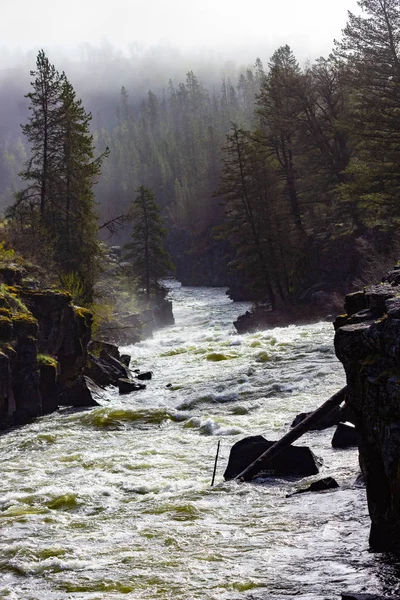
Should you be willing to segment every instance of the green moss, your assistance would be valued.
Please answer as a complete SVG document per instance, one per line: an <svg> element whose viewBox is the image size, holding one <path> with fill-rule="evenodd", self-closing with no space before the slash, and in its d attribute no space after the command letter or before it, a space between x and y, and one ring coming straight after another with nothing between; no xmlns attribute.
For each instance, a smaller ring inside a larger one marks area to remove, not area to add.
<svg viewBox="0 0 400 600"><path fill-rule="evenodd" d="M75 306L74 308L77 315L77 316L85 319L92 319L93 315L91 311L90 310L83 307Z"/></svg>
<svg viewBox="0 0 400 600"><path fill-rule="evenodd" d="M12 321L14 328L14 330L17 336L31 336L36 338L38 330L38 323L36 319L29 313L18 313L13 316Z"/></svg>
<svg viewBox="0 0 400 600"><path fill-rule="evenodd" d="M12 314L10 308L4 306L0 306L0 316L9 318L10 320Z"/></svg>
<svg viewBox="0 0 400 600"><path fill-rule="evenodd" d="M41 366L50 366L55 368L56 369L58 365L58 361L53 357L49 355L39 353L37 356L37 361L40 367Z"/></svg>
<svg viewBox="0 0 400 600"><path fill-rule="evenodd" d="M8 286L4 284L0 284L0 306L4 308L9 308L13 314L18 313L29 313L28 309L19 297L20 289L14 286Z"/></svg>

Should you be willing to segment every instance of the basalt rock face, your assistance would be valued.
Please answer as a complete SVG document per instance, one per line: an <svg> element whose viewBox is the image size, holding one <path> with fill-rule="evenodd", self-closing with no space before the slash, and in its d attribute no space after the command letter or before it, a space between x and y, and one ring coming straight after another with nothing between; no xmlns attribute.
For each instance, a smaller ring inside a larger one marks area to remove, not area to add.
<svg viewBox="0 0 400 600"><path fill-rule="evenodd" d="M347 295L345 302L346 314L336 318L335 350L346 371L348 391L347 402L353 414L357 432L361 467L365 478L369 511L371 519L370 544L373 550L400 552L400 284L400 271L396 270L387 275L382 284L367 287L363 291Z"/></svg>
<svg viewBox="0 0 400 600"><path fill-rule="evenodd" d="M90 312L73 306L69 294L48 290L36 290L22 287L18 278L12 282L7 271L7 281L14 285L3 285L0 294L0 429L5 429L11 426L28 422L36 417L56 410L61 403L71 406L96 405L87 388L83 376L83 371L86 360L87 346L90 339L92 317Z"/></svg>

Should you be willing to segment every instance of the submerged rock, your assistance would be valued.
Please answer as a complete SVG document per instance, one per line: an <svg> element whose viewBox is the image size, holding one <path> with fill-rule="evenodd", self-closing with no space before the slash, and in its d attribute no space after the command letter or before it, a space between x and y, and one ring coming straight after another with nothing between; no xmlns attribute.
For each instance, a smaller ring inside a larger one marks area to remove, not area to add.
<svg viewBox="0 0 400 600"><path fill-rule="evenodd" d="M278 455L265 463L261 462L257 472L252 479L259 477L304 477L317 474L319 471L315 457L308 447L294 446L291 445L286 448ZM238 441L231 449L228 464L224 474L225 481L233 479L276 442L266 440L263 436L251 436Z"/></svg>
<svg viewBox="0 0 400 600"><path fill-rule="evenodd" d="M142 380L151 380L152 378L152 372L149 371L149 372L138 373L136 376L137 379Z"/></svg>
<svg viewBox="0 0 400 600"><path fill-rule="evenodd" d="M127 394L134 391L138 391L146 388L146 385L142 384L139 384L132 380L122 378L118 380L118 386L119 392L122 396L122 394Z"/></svg>
<svg viewBox="0 0 400 600"><path fill-rule="evenodd" d="M294 495L309 492L318 492L333 489L339 488L339 485L335 479L331 477L325 478L312 483L309 487L303 489L297 490L292 493L287 495L286 497L290 497Z"/></svg>

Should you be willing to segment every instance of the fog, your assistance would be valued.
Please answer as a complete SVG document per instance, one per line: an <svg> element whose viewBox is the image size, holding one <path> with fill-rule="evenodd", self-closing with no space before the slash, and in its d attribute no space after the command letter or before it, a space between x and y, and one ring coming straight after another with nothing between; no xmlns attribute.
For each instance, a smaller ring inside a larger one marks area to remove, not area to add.
<svg viewBox="0 0 400 600"><path fill-rule="evenodd" d="M117 109L122 85L127 89L130 103L136 112L150 89L161 97L170 79L175 86L185 80L187 71L193 71L203 86L212 94L220 95L222 79L237 84L239 73L254 65L256 58L260 58L266 67L272 54L280 45L290 44L300 65L330 53L335 38L339 38L347 20L347 10L358 12L356 0L226 0L115 0L108 2L101 0L46 0L36 3L30 0L0 0L0 204L3 190L19 185L18 172L24 158L20 125L28 120L28 100L23 96L30 91L30 71L34 69L38 50L43 48L50 60L59 71L65 71L86 109L93 114L92 131L103 129L112 130L117 121Z"/></svg>
<svg viewBox="0 0 400 600"><path fill-rule="evenodd" d="M0 0L0 82L1 88L0 133L19 130L18 124L25 119L27 103L22 96L29 91L29 71L34 68L37 51L42 47L58 70L65 71L88 109L107 118L115 108L121 85L126 87L132 101L138 101L151 89L158 94L172 80L176 84L183 80L187 71L192 70L209 90L220 88L221 77L235 78L239 69L252 65L258 56L266 65L272 53L282 44L290 44L300 64L331 52L334 38L339 38L347 18L347 10L357 10L357 0L246 0L127 0L69 0L43 0L38 4L28 0Z"/></svg>
<svg viewBox="0 0 400 600"><path fill-rule="evenodd" d="M84 44L100 45L107 42L128 54L132 45L147 48L160 45L169 45L184 50L207 52L211 50L224 60L230 59L248 61L284 43L291 45L299 59L311 58L329 52L334 38L339 36L345 24L348 9L354 11L357 7L356 0L249 0L117 0L111 2L100 0L41 0L40 4L27 0L0 0L0 44L3 63L21 59L21 53L44 47L52 51L66 51L78 57Z"/></svg>

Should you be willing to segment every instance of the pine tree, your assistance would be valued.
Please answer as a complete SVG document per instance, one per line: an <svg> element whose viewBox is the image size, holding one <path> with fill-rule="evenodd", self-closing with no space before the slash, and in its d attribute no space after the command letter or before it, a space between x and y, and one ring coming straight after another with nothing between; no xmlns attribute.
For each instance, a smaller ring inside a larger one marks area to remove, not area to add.
<svg viewBox="0 0 400 600"><path fill-rule="evenodd" d="M219 229L220 234L228 239L235 252L235 258L230 265L243 273L246 284L257 297L263 297L269 301L273 310L278 305L286 302L290 294L290 287L288 271L292 257L290 236L284 226L288 218L283 200L282 189L277 170L260 141L251 134L233 124L231 132L227 137L224 149L224 163L220 185L217 194L225 209L225 222Z"/></svg>
<svg viewBox="0 0 400 600"><path fill-rule="evenodd" d="M297 95L296 89L300 79L300 68L289 46L285 45L279 48L273 55L269 64L269 73L261 81L260 93L257 100L257 109L260 119L260 125L265 145L276 158L279 164L282 178L285 183L286 195L291 208L294 225L300 238L304 237L304 226L302 212L297 164L298 118L302 108Z"/></svg>
<svg viewBox="0 0 400 600"><path fill-rule="evenodd" d="M55 259L62 273L74 273L79 277L84 290L83 301L92 302L93 284L98 274L100 251L97 237L98 225L98 218L93 191L93 185L100 174L101 163L108 154L108 149L96 159L94 155L93 137L88 127L92 118L91 113L86 113L81 100L76 98L76 94L70 82L66 78L62 87L61 97L62 113L60 124L60 150L57 174L53 185L52 197L56 212L52 233L55 234Z"/></svg>
<svg viewBox="0 0 400 600"><path fill-rule="evenodd" d="M400 221L400 205L398 201L400 188L400 9L398 0L360 0L358 3L363 12L360 16L350 12L347 24L341 41L336 43L336 56L346 64L348 83L351 94L351 107L350 130L355 150L354 155L347 170L347 182L344 188L344 196L354 207L352 213L355 227L378 225L386 228Z"/></svg>
<svg viewBox="0 0 400 600"><path fill-rule="evenodd" d="M140 284L144 288L148 300L152 293L156 294L161 291L160 278L168 274L173 268L171 260L163 245L163 240L167 234L160 213L160 209L155 200L153 192L145 186L140 186L137 190L137 195L132 204L131 214L132 224L132 241L124 246L126 253L126 259L131 261L133 272Z"/></svg>
<svg viewBox="0 0 400 600"><path fill-rule="evenodd" d="M31 155L20 175L23 181L28 182L27 187L17 194L15 206L20 213L29 212L34 208L39 209L41 222L46 223L46 213L52 202L50 192L56 169L59 146L59 127L61 116L61 109L60 96L65 77L64 73L60 74L49 61L42 49L37 55L36 70L30 72L31 76L35 78L31 85L33 90L25 96L30 100L30 115L29 122L22 126L22 131L31 147Z"/></svg>
<svg viewBox="0 0 400 600"><path fill-rule="evenodd" d="M52 258L62 281L71 276L78 278L82 291L82 301L89 303L92 299L94 281L98 272L99 257L100 253L97 239L98 221L92 187L100 173L101 164L108 151L95 159L93 137L89 129L91 115L86 113L71 84L63 73L59 74L41 49L37 59L37 70L30 73L36 78L32 83L33 91L27 95L31 102L29 123L21 128L31 146L31 155L21 176L28 184L26 188L16 194L16 199L8 214L15 219L13 224L20 223L22 236L27 236L35 243L45 243L51 248Z"/></svg>

